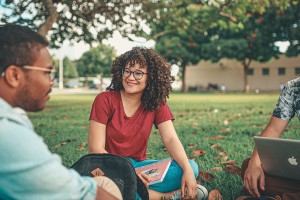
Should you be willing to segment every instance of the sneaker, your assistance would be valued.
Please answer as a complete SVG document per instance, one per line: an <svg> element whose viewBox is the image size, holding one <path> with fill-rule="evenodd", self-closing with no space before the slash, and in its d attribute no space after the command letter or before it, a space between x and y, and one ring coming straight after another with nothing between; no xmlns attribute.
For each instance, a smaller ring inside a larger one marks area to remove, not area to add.
<svg viewBox="0 0 300 200"><path fill-rule="evenodd" d="M208 191L207 190L204 186L197 184L197 200L203 200L207 199L208 195Z"/></svg>
<svg viewBox="0 0 300 200"><path fill-rule="evenodd" d="M207 190L204 186L197 184L197 195L196 200L203 200L207 199L208 195L208 191ZM181 191L178 191L174 192L174 194L170 196L170 200L182 200L181 193Z"/></svg>

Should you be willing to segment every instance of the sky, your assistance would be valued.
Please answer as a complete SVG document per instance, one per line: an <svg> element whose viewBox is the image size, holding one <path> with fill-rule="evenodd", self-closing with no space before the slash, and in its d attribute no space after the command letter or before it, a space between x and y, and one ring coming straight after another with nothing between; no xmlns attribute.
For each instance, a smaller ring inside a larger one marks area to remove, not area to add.
<svg viewBox="0 0 300 200"><path fill-rule="evenodd" d="M113 46L116 50L117 56L122 54L130 50L135 46L144 46L150 48L154 47L155 43L153 40L149 41L145 41L147 40L143 38L134 38L135 40L134 42L122 37L118 32L115 32L112 38L103 41L104 44ZM84 43L85 42L80 42L75 44L71 44L69 41L65 41L60 49L50 49L50 51L51 55L55 55L53 56L58 59L61 58L68 57L72 60L76 60L80 58L84 52L88 51L90 47L89 45Z"/></svg>

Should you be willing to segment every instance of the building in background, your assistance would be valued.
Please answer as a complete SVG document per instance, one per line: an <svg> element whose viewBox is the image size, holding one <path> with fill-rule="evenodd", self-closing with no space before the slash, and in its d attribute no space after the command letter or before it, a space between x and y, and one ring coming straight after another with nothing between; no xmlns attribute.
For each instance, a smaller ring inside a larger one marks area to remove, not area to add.
<svg viewBox="0 0 300 200"><path fill-rule="evenodd" d="M235 60L223 59L216 63L213 63L209 61L202 61L195 65L187 66L185 75L186 85L186 91L195 91L220 90L225 87L227 92L242 92L244 89L243 67L241 63ZM251 92L266 92L279 91L283 84L290 80L300 76L300 56L296 57L288 57L281 55L279 59L272 59L271 61L264 63L253 61L252 62L248 71L248 79Z"/></svg>

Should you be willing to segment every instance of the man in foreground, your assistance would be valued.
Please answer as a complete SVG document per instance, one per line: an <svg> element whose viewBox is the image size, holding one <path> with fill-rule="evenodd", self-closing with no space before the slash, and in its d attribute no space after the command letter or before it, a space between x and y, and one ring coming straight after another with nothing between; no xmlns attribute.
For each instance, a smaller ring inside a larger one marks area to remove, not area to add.
<svg viewBox="0 0 300 200"><path fill-rule="evenodd" d="M35 133L32 125L25 111L37 112L43 110L48 99L53 83L53 78L54 72L50 55L47 49L48 42L35 32L26 27L14 25L5 25L0 27L0 162L0 199L101 199L109 200L122 199L122 196L117 186L109 179L105 177L98 177L94 178L86 177L82 177L75 171L62 166L60 157L50 152L40 136Z"/></svg>

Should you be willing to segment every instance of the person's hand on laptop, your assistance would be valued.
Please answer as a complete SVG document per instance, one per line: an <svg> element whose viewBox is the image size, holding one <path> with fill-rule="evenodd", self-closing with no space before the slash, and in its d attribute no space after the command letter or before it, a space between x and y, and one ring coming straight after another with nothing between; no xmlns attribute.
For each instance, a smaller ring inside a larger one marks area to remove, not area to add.
<svg viewBox="0 0 300 200"><path fill-rule="evenodd" d="M252 156L252 157L249 162L247 170L245 171L244 180L243 179L244 186L250 194L256 197L260 197L259 189L261 190L265 190L265 177L264 172L261 166L260 160L257 154L256 156Z"/></svg>
<svg viewBox="0 0 300 200"><path fill-rule="evenodd" d="M243 182L244 186L251 195L258 197L260 197L259 189L261 190L265 190L265 175L261 165L261 160L260 162L259 156L256 149L254 147L254 150L245 173ZM279 138L285 129L288 124L288 121L283 120L276 117L272 116L267 126L259 136L266 137Z"/></svg>

